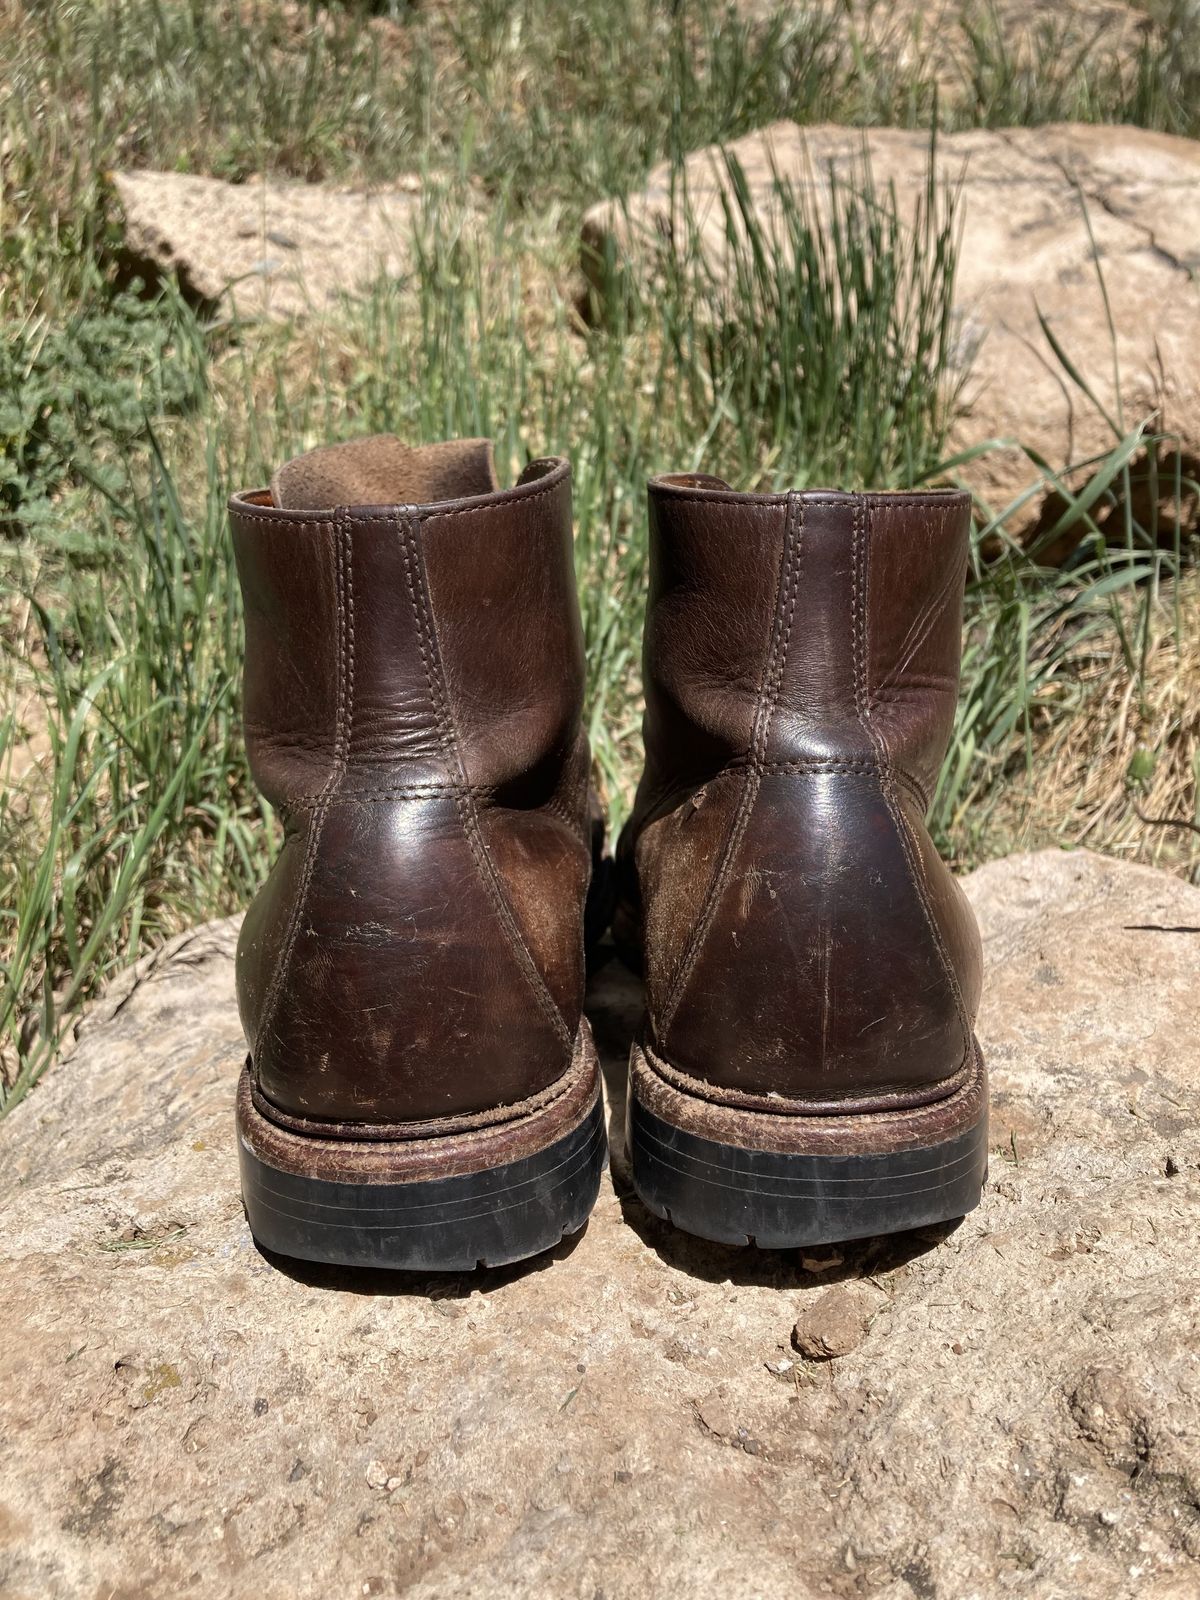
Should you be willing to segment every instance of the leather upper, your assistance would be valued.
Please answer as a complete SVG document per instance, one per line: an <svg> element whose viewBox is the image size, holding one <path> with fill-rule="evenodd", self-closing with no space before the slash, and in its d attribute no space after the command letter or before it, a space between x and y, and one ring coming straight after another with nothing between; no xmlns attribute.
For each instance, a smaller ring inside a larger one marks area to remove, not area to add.
<svg viewBox="0 0 1200 1600"><path fill-rule="evenodd" d="M977 929L961 890L933 848L923 820L949 738L956 706L970 501L959 493L737 495L716 479L696 476L655 480L650 489L650 584L644 650L646 767L619 850L620 929L640 940L646 981L648 1041L661 1061L696 1091L735 1104L812 1112L904 1106L948 1093L968 1068L982 970Z"/></svg>
<svg viewBox="0 0 1200 1600"><path fill-rule="evenodd" d="M484 1116L542 1093L567 1071L580 1018L583 983L583 907L590 870L587 806L589 751L581 725L584 661L573 565L569 466L547 459L527 468L518 486L423 504L280 508L267 490L236 495L229 508L246 616L245 729L253 777L283 818L284 842L267 881L246 916L238 951L238 992L258 1096L280 1116L332 1124L429 1125ZM321 460L293 476L310 493L339 493L338 463ZM444 471L435 446L425 476Z"/></svg>

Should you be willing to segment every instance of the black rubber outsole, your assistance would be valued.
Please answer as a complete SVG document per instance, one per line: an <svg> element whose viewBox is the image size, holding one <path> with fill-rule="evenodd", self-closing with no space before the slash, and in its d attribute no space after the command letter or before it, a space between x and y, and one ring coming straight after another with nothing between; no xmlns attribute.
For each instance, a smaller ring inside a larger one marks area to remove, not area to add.
<svg viewBox="0 0 1200 1600"><path fill-rule="evenodd" d="M481 1266L503 1266L541 1254L584 1226L595 1203L607 1155L603 1105L599 1097L581 1122L566 1135L535 1154L477 1172L397 1184L344 1183L286 1172L266 1164L238 1134L243 1199L250 1228L259 1245L274 1253L312 1262L421 1272L466 1271Z"/></svg>
<svg viewBox="0 0 1200 1600"><path fill-rule="evenodd" d="M834 1155L787 1153L748 1149L713 1141L671 1125L646 1110L630 1093L627 1130L634 1185L649 1211L688 1233L716 1243L786 1249L879 1236L957 1219L978 1205L987 1171L987 1119L939 1144L891 1153Z"/></svg>

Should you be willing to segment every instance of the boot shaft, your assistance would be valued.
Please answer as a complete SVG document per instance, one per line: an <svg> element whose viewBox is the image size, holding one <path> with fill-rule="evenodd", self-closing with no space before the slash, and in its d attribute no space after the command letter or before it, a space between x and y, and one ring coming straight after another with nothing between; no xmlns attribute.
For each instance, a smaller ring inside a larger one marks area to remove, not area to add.
<svg viewBox="0 0 1200 1600"><path fill-rule="evenodd" d="M337 784L340 794L368 796L388 787L456 784L527 800L553 788L575 761L584 685L584 658L573 567L569 468L564 461L534 461L511 492L497 491L487 446L471 441L460 447L473 470L448 474L454 486L470 485L474 495L422 505L396 500L406 490L438 488L428 469L395 475L388 486L359 463L342 461L340 474L235 496L231 504L233 541L246 609L245 726L253 777L267 798L280 808L313 798ZM343 505L287 504L288 493L307 501L340 493L348 498ZM391 501L377 506L353 497L390 488ZM333 447L353 455L361 446Z"/></svg>
<svg viewBox="0 0 1200 1600"><path fill-rule="evenodd" d="M408 451L395 440L370 440L315 452L277 472L272 488L234 496L230 518L246 613L245 725L253 776L284 820L284 841L268 880L247 913L237 955L239 1001L253 1062L253 1087L268 1115L323 1126L405 1127L489 1115L547 1091L566 1072L577 1048L583 984L582 914L589 873L587 790L590 756L580 720L585 666L573 571L569 469L566 461L534 461L512 491L498 491L485 441Z"/></svg>
<svg viewBox="0 0 1200 1600"><path fill-rule="evenodd" d="M620 854L626 931L639 924L647 987L648 1047L670 1072L733 1104L790 1106L798 1115L918 1103L968 1071L979 978L978 937L961 893L934 850L923 822L956 711L970 501L956 493L736 495L714 478L658 479L650 489L651 581L645 640L646 769Z"/></svg>
<svg viewBox="0 0 1200 1600"><path fill-rule="evenodd" d="M656 480L650 487L650 582L644 650L646 774L638 800L639 814L671 801L673 792L708 779L729 764L888 763L927 799L933 793L956 708L969 526L969 496L956 493L851 495L808 492L766 496L736 495L717 479L684 476Z"/></svg>

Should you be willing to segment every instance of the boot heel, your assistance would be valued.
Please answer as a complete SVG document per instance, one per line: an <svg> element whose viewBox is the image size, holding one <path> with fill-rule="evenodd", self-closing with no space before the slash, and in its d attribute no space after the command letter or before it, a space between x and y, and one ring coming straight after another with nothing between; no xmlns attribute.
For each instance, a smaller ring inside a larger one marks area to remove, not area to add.
<svg viewBox="0 0 1200 1600"><path fill-rule="evenodd" d="M597 1198L607 1147L597 1065L589 1042L584 1071L553 1104L526 1118L442 1138L375 1141L319 1138L290 1131L269 1120L254 1102L248 1064L241 1077L237 1100L237 1128L243 1199L250 1228L259 1245L281 1255L328 1264L427 1272L454 1271L509 1264L541 1253L584 1226Z"/></svg>
<svg viewBox="0 0 1200 1600"><path fill-rule="evenodd" d="M721 1107L682 1092L655 1072L647 1052L635 1045L631 1067L626 1133L634 1183L640 1198L654 1214L689 1233L719 1243L778 1249L832 1243L898 1232L959 1218L978 1205L987 1170L986 1072L977 1050L972 1078L946 1100L907 1112L839 1117L787 1117Z"/></svg>

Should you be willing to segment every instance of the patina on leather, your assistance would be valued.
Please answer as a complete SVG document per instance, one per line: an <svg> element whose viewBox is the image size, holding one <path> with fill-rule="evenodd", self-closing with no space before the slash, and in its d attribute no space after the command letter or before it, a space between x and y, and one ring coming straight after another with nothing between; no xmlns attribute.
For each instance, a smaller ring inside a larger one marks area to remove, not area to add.
<svg viewBox="0 0 1200 1600"><path fill-rule="evenodd" d="M565 460L534 460L511 491L498 489L487 441L458 441L416 449L380 437L317 450L279 469L270 489L234 495L229 512L246 613L245 728L253 776L284 822L283 848L244 922L238 953L238 992L258 1108L287 1126L359 1138L393 1130L398 1138L491 1124L536 1108L569 1071L579 1035L583 986L583 906L589 878L588 745L580 723L585 666L573 568L569 468Z"/></svg>
<svg viewBox="0 0 1200 1600"><path fill-rule="evenodd" d="M641 951L647 996L646 1053L679 1088L726 1106L802 1115L901 1110L951 1094L973 1075L972 1030L981 980L980 944L972 912L931 842L924 820L956 707L969 524L969 497L960 493L740 495L716 478L695 475L660 478L649 486L651 575L645 638L645 772L618 852L618 936Z"/></svg>

